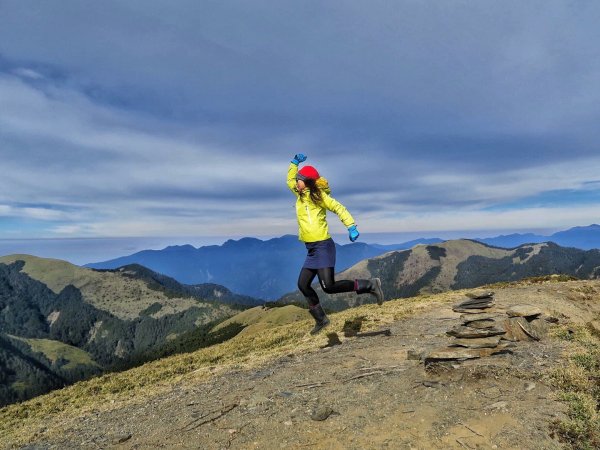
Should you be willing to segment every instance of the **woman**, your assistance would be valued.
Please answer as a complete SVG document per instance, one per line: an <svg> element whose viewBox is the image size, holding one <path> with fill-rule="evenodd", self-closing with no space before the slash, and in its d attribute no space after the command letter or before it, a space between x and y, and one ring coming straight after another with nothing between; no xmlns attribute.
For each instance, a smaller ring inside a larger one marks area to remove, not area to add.
<svg viewBox="0 0 600 450"><path fill-rule="evenodd" d="M379 278L335 281L334 270L336 255L335 245L328 231L328 225L326 219L326 211L329 210L337 214L344 225L348 228L350 241L354 242L358 237L359 233L352 217L345 207L329 195L330 191L327 182L313 166L305 166L298 171L298 165L308 158L302 154L297 154L291 162L287 176L287 185L296 197L296 211L299 228L299 239L305 243L308 254L300 273L298 281L298 287L308 301L310 313L316 321L316 325L310 333L315 334L330 323L319 301L318 295L310 285L317 275L324 292L331 294L347 292L355 292L359 294L369 293L375 296L379 305L383 303L383 294Z"/></svg>

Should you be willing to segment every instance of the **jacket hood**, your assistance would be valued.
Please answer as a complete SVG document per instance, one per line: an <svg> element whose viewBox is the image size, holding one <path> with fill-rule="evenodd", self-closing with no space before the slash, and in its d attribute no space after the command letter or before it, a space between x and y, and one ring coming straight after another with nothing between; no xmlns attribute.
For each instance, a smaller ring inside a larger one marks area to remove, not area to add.
<svg viewBox="0 0 600 450"><path fill-rule="evenodd" d="M328 180L324 177L319 177L316 181L316 183L317 187L329 195L331 192L328 182Z"/></svg>

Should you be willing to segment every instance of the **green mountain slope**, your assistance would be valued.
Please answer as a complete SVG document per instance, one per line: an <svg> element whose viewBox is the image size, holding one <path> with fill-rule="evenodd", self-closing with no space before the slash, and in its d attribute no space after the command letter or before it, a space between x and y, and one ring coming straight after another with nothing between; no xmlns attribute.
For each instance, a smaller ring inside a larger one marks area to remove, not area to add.
<svg viewBox="0 0 600 450"><path fill-rule="evenodd" d="M127 368L162 355L165 347L190 332L208 333L214 324L235 314L246 307L222 303L216 298L245 299L216 284L206 287L186 286L141 267L128 267L110 271L99 271L81 268L63 261L46 259L23 255L12 255L0 259L0 329L4 334L1 361L5 361L6 370L13 374L10 382L0 394L0 405L22 399L100 372L101 369ZM189 351L195 342L187 340L185 345L170 346L170 352ZM201 298L208 293L209 299Z"/></svg>

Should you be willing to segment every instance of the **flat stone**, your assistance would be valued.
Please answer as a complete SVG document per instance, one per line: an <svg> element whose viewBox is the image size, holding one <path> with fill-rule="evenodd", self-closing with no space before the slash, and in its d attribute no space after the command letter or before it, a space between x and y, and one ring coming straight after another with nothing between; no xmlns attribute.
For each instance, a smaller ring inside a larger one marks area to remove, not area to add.
<svg viewBox="0 0 600 450"><path fill-rule="evenodd" d="M471 306L486 305L490 305L495 302L493 298L483 298L485 299L477 300L466 300L463 302L458 303L456 306L462 307Z"/></svg>
<svg viewBox="0 0 600 450"><path fill-rule="evenodd" d="M494 292L492 291L485 291L481 292L469 292L465 294L468 297L472 299L478 299L489 298L494 296Z"/></svg>
<svg viewBox="0 0 600 450"><path fill-rule="evenodd" d="M327 419L334 411L331 407L327 406L320 406L315 410L311 416L311 419L315 421L323 421Z"/></svg>
<svg viewBox="0 0 600 450"><path fill-rule="evenodd" d="M452 311L457 312L465 312L471 310L477 310L478 313L484 312L483 310L490 308L495 305L492 303L481 303L476 305L472 305L461 303L460 304L452 306Z"/></svg>
<svg viewBox="0 0 600 450"><path fill-rule="evenodd" d="M492 410L505 409L508 405L509 404L505 401L500 401L495 403L494 403L485 407L485 409Z"/></svg>
<svg viewBox="0 0 600 450"><path fill-rule="evenodd" d="M489 298L472 299L468 299L463 301L462 303L467 304L473 304L471 305L485 303L490 303L495 301L493 297L487 297Z"/></svg>
<svg viewBox="0 0 600 450"><path fill-rule="evenodd" d="M500 336L491 336L489 337L480 338L464 339L457 339L451 343L452 346L457 346L469 348L493 348L497 347L500 342L501 338Z"/></svg>
<svg viewBox="0 0 600 450"><path fill-rule="evenodd" d="M458 326L446 332L448 335L453 336L459 338L477 338L493 336L505 334L505 329L497 328L477 329L469 327L462 326Z"/></svg>
<svg viewBox="0 0 600 450"><path fill-rule="evenodd" d="M462 308L458 306L453 306L452 309L454 312L466 314L481 314L488 313L490 312L490 308L493 308L493 305L485 308Z"/></svg>
<svg viewBox="0 0 600 450"><path fill-rule="evenodd" d="M506 345L500 344L495 348L480 348L478 349L470 348L452 347L444 348L432 351L425 357L425 365L438 361L453 360L464 360L481 358L505 351L510 346Z"/></svg>
<svg viewBox="0 0 600 450"><path fill-rule="evenodd" d="M112 435L111 441L113 445L115 445L123 443L132 438L132 434L128 433L123 433L121 434L117 434L113 436Z"/></svg>
<svg viewBox="0 0 600 450"><path fill-rule="evenodd" d="M422 359L425 352L422 350L409 349L407 352L407 360L420 360Z"/></svg>
<svg viewBox="0 0 600 450"><path fill-rule="evenodd" d="M462 348L443 348L437 350L431 351L425 358L425 363L429 362L433 360L447 360L470 359L474 359L482 357L479 352L472 349Z"/></svg>
<svg viewBox="0 0 600 450"><path fill-rule="evenodd" d="M463 322L465 324L470 323L468 322L483 320L495 319L499 317L499 315L498 314L488 313L475 313L471 314L464 314L460 316L460 318Z"/></svg>
<svg viewBox="0 0 600 450"><path fill-rule="evenodd" d="M494 328L496 325L496 321L491 319L487 319L485 320L481 320L471 321L467 323L464 323L465 326L478 329L483 329Z"/></svg>
<svg viewBox="0 0 600 450"><path fill-rule="evenodd" d="M542 311L536 306L523 304L524 305L515 305L509 308L505 313L510 317L530 317L542 315Z"/></svg>

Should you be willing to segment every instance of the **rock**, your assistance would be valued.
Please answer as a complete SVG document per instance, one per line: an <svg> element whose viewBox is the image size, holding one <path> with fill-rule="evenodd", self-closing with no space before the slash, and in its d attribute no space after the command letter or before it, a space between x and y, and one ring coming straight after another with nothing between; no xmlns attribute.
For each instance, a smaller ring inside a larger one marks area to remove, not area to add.
<svg viewBox="0 0 600 450"><path fill-rule="evenodd" d="M525 386L525 391L528 392L532 391L536 387L536 383L531 382L527 382Z"/></svg>
<svg viewBox="0 0 600 450"><path fill-rule="evenodd" d="M312 420L317 421L323 421L327 419L334 411L331 407L327 406L320 406L312 413L311 418Z"/></svg>
<svg viewBox="0 0 600 450"><path fill-rule="evenodd" d="M462 308L457 306L453 306L452 309L454 312L464 314L470 314L474 315L488 313L490 313L495 310L493 310L493 305L485 308Z"/></svg>
<svg viewBox="0 0 600 450"><path fill-rule="evenodd" d="M464 360L473 359L490 356L494 354L508 350L508 345L500 344L495 348L481 348L477 349L471 348L451 347L435 350L426 355L425 360L426 365L439 361L456 360Z"/></svg>
<svg viewBox="0 0 600 450"><path fill-rule="evenodd" d="M493 299L485 299L483 300L470 300L464 301L453 306L455 308L472 309L489 308L495 303Z"/></svg>
<svg viewBox="0 0 600 450"><path fill-rule="evenodd" d="M499 336L492 336L488 337L481 338L463 339L457 339L451 343L452 346L457 346L471 348L495 348L500 343L501 337Z"/></svg>
<svg viewBox="0 0 600 450"><path fill-rule="evenodd" d="M489 298L494 296L494 292L492 291L486 291L482 292L469 292L465 294L468 297L472 299L482 299Z"/></svg>
<svg viewBox="0 0 600 450"><path fill-rule="evenodd" d="M485 409L493 410L504 409L508 406L508 403L505 401L500 401L493 404L487 406Z"/></svg>
<svg viewBox="0 0 600 450"><path fill-rule="evenodd" d="M448 335L453 336L459 338L477 338L501 335L505 333L504 329L493 327L495 328L478 329L462 326L458 326L446 332Z"/></svg>
<svg viewBox="0 0 600 450"><path fill-rule="evenodd" d="M498 314L488 313L474 313L470 314L462 314L460 317L464 324L468 324L469 322L481 320L492 320L498 318L499 316Z"/></svg>
<svg viewBox="0 0 600 450"><path fill-rule="evenodd" d="M586 325L588 329L591 333L597 337L600 337L600 321L596 320L595 320L588 322Z"/></svg>
<svg viewBox="0 0 600 450"><path fill-rule="evenodd" d="M464 323L464 326L473 328L478 329L487 329L492 328L496 326L496 321L491 319L485 319L487 320L482 320L470 321L466 323Z"/></svg>
<svg viewBox="0 0 600 450"><path fill-rule="evenodd" d="M407 352L407 360L420 360L423 358L424 352L423 350L419 350L409 349Z"/></svg>
<svg viewBox="0 0 600 450"><path fill-rule="evenodd" d="M265 396L258 393L255 393L249 400L247 404L248 409L249 408L255 408L259 406L267 404L271 402L271 400Z"/></svg>
<svg viewBox="0 0 600 450"><path fill-rule="evenodd" d="M501 322L501 327L507 332L501 337L504 339L510 341L527 341L532 339L525 333L524 328L527 327L527 322L525 318L518 317L506 319Z"/></svg>
<svg viewBox="0 0 600 450"><path fill-rule="evenodd" d="M540 340L546 335L548 328L547 322L541 318L537 318L533 320L528 320L529 327L527 331L532 338L536 340Z"/></svg>
<svg viewBox="0 0 600 450"><path fill-rule="evenodd" d="M473 349L459 348L443 348L441 349L432 351L426 355L425 359L425 363L432 362L436 360L447 360L470 359L474 359L482 357L479 353L471 351Z"/></svg>
<svg viewBox="0 0 600 450"><path fill-rule="evenodd" d="M510 317L527 317L538 316L542 314L542 311L537 307L530 305L522 304L524 305L515 305L509 308L505 313Z"/></svg>
<svg viewBox="0 0 600 450"><path fill-rule="evenodd" d="M547 328L546 322L541 319L536 319L528 322L524 317L512 317L501 322L500 326L506 331L502 338L510 341L521 341L540 340L545 335Z"/></svg>
<svg viewBox="0 0 600 450"><path fill-rule="evenodd" d="M111 441L113 445L115 445L123 443L130 439L133 435L129 433L120 433L122 434L117 434L111 437Z"/></svg>
<svg viewBox="0 0 600 450"><path fill-rule="evenodd" d="M463 313L472 313L470 312L478 313L482 313L494 306L494 303L487 302L489 303L484 303L473 305L465 304L463 303L454 305L451 309L455 312Z"/></svg>

